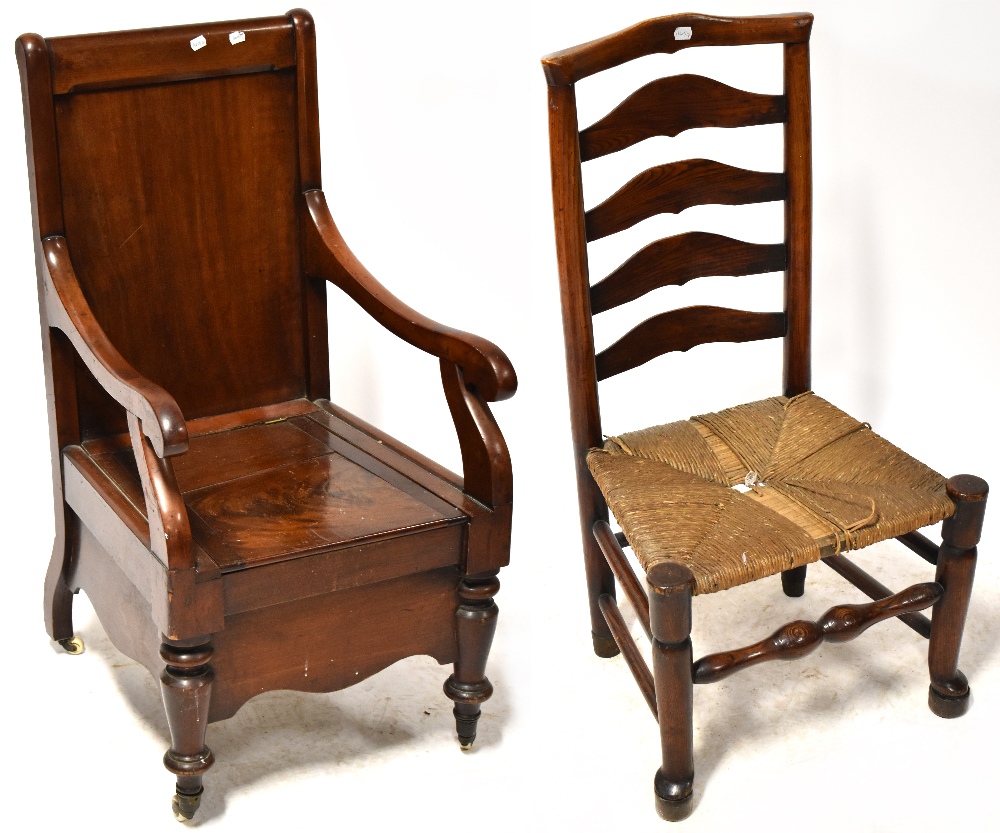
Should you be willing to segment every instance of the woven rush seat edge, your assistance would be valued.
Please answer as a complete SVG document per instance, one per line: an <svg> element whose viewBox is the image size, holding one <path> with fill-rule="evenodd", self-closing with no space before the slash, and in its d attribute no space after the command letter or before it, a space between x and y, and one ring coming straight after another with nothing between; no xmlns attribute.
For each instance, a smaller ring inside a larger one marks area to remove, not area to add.
<svg viewBox="0 0 1000 833"><path fill-rule="evenodd" d="M644 570L662 561L681 562L693 570L696 594L719 591L816 561L825 556L861 548L943 520L955 511L945 489L945 478L812 392L791 398L776 397L608 438L603 448L589 450L587 464Z"/></svg>

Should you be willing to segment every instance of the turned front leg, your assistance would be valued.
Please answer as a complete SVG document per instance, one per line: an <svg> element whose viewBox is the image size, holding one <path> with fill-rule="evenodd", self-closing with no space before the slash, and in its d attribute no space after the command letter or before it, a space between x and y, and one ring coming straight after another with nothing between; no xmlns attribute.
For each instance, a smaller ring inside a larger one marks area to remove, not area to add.
<svg viewBox="0 0 1000 833"><path fill-rule="evenodd" d="M662 765L653 778L657 813L666 820L677 821L687 817L692 810L693 780L693 685L691 629L691 603L694 579L689 569L679 564L664 562L653 566L647 573L653 660L653 673L662 751Z"/></svg>
<svg viewBox="0 0 1000 833"><path fill-rule="evenodd" d="M458 655L453 672L444 685L444 693L455 702L454 713L458 737L463 750L469 750L475 740L478 721L481 715L480 705L492 695L493 687L485 675L485 669L496 628L498 608L493 599L500 586L495 572L462 577L457 590L461 602L456 612Z"/></svg>
<svg viewBox="0 0 1000 833"><path fill-rule="evenodd" d="M942 524L942 541L938 556L936 580L944 589L944 593L933 609L928 661L931 680L929 691L929 706L936 715L948 718L962 716L968 709L970 691L968 681L958 668L958 657L973 583L977 554L976 546L981 535L988 489L986 481L971 475L959 475L947 481L947 491L955 506L955 513Z"/></svg>
<svg viewBox="0 0 1000 833"><path fill-rule="evenodd" d="M193 640L182 642L163 642L159 652L166 665L160 676L162 695L171 736L171 746L165 754L163 761L166 768L176 776L176 794L173 800L174 814L180 820L191 819L198 808L203 790L203 775L214 762L214 755L205 744L211 690L215 675L209 663L214 649L207 640L198 644L192 644Z"/></svg>

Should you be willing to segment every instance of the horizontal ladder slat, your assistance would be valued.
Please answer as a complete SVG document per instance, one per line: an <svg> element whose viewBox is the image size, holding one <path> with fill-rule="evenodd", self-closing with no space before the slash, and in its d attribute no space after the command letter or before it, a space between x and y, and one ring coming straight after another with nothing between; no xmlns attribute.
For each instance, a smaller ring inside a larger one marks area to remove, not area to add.
<svg viewBox="0 0 1000 833"><path fill-rule="evenodd" d="M658 79L637 90L607 115L580 133L581 162L616 152L655 136L676 136L685 130L704 127L734 128L783 122L786 114L785 96L750 93L699 75L685 74Z"/></svg>
<svg viewBox="0 0 1000 833"><path fill-rule="evenodd" d="M626 229L650 217L663 213L678 213L694 205L705 204L738 205L783 200L786 192L785 174L751 171L704 159L690 159L657 166L643 171L601 204L586 212L587 241L594 241Z"/></svg>
<svg viewBox="0 0 1000 833"><path fill-rule="evenodd" d="M742 342L780 337L784 336L786 326L784 313L760 313L708 306L693 306L660 314L644 321L595 357L598 381L639 366L665 353L686 350L703 343L718 342Z"/></svg>
<svg viewBox="0 0 1000 833"><path fill-rule="evenodd" d="M742 276L784 270L786 261L784 244L753 244L706 232L691 232L661 239L645 247L591 288L591 314L597 314L636 299L655 289L669 285L680 286L693 279L708 276Z"/></svg>

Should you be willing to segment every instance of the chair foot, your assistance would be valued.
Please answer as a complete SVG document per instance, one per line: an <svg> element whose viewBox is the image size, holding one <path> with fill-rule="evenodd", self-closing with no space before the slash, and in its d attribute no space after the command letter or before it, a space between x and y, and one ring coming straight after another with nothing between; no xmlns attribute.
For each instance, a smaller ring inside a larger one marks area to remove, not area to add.
<svg viewBox="0 0 1000 833"><path fill-rule="evenodd" d="M936 716L947 719L955 718L963 716L969 710L971 690L967 688L964 694L956 696L947 696L940 694L933 685L929 686L928 701L929 708Z"/></svg>
<svg viewBox="0 0 1000 833"><path fill-rule="evenodd" d="M85 652L85 644L81 637L77 636L57 640L58 643L65 652L71 655L79 655Z"/></svg>
<svg viewBox="0 0 1000 833"><path fill-rule="evenodd" d="M968 680L958 667L959 655L973 583L977 557L977 545L980 539L988 493L988 483L973 475L959 475L948 480L946 486L948 494L955 505L955 513L942 523L942 543L939 549L935 581L945 590L934 606L929 644L928 661L931 684L928 699L930 710L941 718L954 718L965 714L970 705Z"/></svg>
<svg viewBox="0 0 1000 833"><path fill-rule="evenodd" d="M458 641L458 656L453 673L444 683L444 692L455 704L453 712L460 746L465 751L470 750L477 736L477 727L481 712L480 705L491 697L494 688L484 673L496 626L498 610L493 598L500 588L495 573L463 577L458 585L457 591L460 601L456 611L456 626Z"/></svg>
<svg viewBox="0 0 1000 833"><path fill-rule="evenodd" d="M172 799L172 809L174 817L179 822L186 822L192 819L200 806L200 802L203 791L203 789L193 794L188 794L177 792Z"/></svg>
<svg viewBox="0 0 1000 833"><path fill-rule="evenodd" d="M76 587L72 588L68 582L68 578L73 572L74 555L78 538L78 523L69 508L65 507L65 515L56 513L56 536L45 579L43 600L44 620L47 633L51 639L61 644L73 638L74 632L72 609Z"/></svg>
<svg viewBox="0 0 1000 833"><path fill-rule="evenodd" d="M592 633L593 646L595 654L601 658L611 658L616 656L620 653L620 649L612 636L604 636Z"/></svg>
<svg viewBox="0 0 1000 833"><path fill-rule="evenodd" d="M808 565L803 565L781 572L781 579L784 594L789 597L801 597L804 595L805 583Z"/></svg>
<svg viewBox="0 0 1000 833"><path fill-rule="evenodd" d="M693 747L693 691L691 625L691 603L694 579L689 569L679 564L665 562L654 565L648 572L646 577L650 607L650 623L652 634L653 673L662 755L662 764L654 779L657 813L666 821L680 821L694 810L691 799L694 776Z"/></svg>
<svg viewBox="0 0 1000 833"><path fill-rule="evenodd" d="M680 821L690 816L694 808L693 801L693 785L691 781L676 783L668 781L659 769L654 779L654 791L656 810L659 817L667 821Z"/></svg>

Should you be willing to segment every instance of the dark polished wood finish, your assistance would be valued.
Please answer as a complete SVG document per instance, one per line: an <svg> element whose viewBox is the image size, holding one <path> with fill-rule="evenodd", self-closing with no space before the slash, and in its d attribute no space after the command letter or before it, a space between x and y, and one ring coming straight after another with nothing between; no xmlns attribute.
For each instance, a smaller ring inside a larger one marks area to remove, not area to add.
<svg viewBox="0 0 1000 833"><path fill-rule="evenodd" d="M687 208L701 204L739 205L780 200L784 198L786 187L784 174L749 171L702 158L665 164L643 171L606 200L585 213L587 240L594 241L621 231L660 213L679 213Z"/></svg>
<svg viewBox="0 0 1000 833"><path fill-rule="evenodd" d="M934 604L944 594L940 584L926 583L913 586L879 601L857 605L839 605L827 611L815 622L799 620L786 624L768 638L747 647L705 656L693 664L694 683L709 683L719 681L744 668L775 659L784 660L798 659L812 652L825 641L838 642L848 641L860 635L871 626L886 619L924 609Z"/></svg>
<svg viewBox="0 0 1000 833"><path fill-rule="evenodd" d="M574 87L549 84L548 96L550 151L553 203L557 232L556 237L570 407L570 415L586 576L594 650L598 656L608 658L617 655L619 650L600 608L599 598L603 595L615 596L614 576L592 533L593 523L610 518L606 502L588 470L585 457L587 450L603 442L598 395L593 326L590 304L587 244L581 180L576 101Z"/></svg>
<svg viewBox="0 0 1000 833"><path fill-rule="evenodd" d="M989 488L985 481L972 475L960 475L949 479L947 486L949 495L956 505L955 514L942 523L942 538L937 565L936 581L944 587L944 595L933 611L928 660L931 680L929 691L929 706L936 715L947 718L962 716L968 709L970 693L968 681L958 668L958 659L972 587L977 557L977 547L981 534Z"/></svg>
<svg viewBox="0 0 1000 833"><path fill-rule="evenodd" d="M657 708L653 676L646 662L643 658L632 636L615 599L606 593L599 598L600 608L610 629L616 643L653 715L657 717ZM648 622L643 622L644 628L648 631Z"/></svg>
<svg viewBox="0 0 1000 833"><path fill-rule="evenodd" d="M694 578L690 571L682 565L666 562L654 566L647 574L652 640L653 670L662 753L662 763L654 778L654 791L657 811L663 819L674 821L685 818L692 810L694 769L693 756L693 685L691 629L692 621L691 606Z"/></svg>
<svg viewBox="0 0 1000 833"><path fill-rule="evenodd" d="M938 560L939 552L939 546L918 531L912 531L896 538L902 543L929 563L936 565Z"/></svg>
<svg viewBox="0 0 1000 833"><path fill-rule="evenodd" d="M667 352L686 351L701 344L715 342L743 342L781 337L785 334L786 325L784 313L760 313L709 306L695 306L661 313L641 323L595 357L598 380L603 380L639 366Z"/></svg>
<svg viewBox="0 0 1000 833"><path fill-rule="evenodd" d="M892 591L843 555L824 557L823 562L850 583L874 600L878 601L889 597L893 595ZM898 616L900 621L925 638L929 638L931 630L931 621L921 613L904 613Z"/></svg>
<svg viewBox="0 0 1000 833"><path fill-rule="evenodd" d="M783 244L752 244L705 232L691 232L659 240L645 247L601 281L591 287L591 310L594 315L637 299L657 288L673 285L680 286L695 278L722 275L743 276L782 270L785 265L785 249Z"/></svg>
<svg viewBox="0 0 1000 833"><path fill-rule="evenodd" d="M209 708L215 672L209 664L214 650L209 642L193 645L166 642L161 645L160 656L165 664L160 677L161 689L172 742L164 757L164 766L177 777L176 796L174 800L174 812L182 819L191 819L198 807L203 790L203 776L214 762L214 755L204 743L209 719Z"/></svg>
<svg viewBox="0 0 1000 833"><path fill-rule="evenodd" d="M192 818L213 758L206 744L207 724L230 717L257 693L283 689L329 693L361 681L405 657L422 654L456 667L447 685L462 745L472 744L481 705L493 690L484 672L496 622L497 571L509 562L512 486L510 455L488 403L513 396L517 376L503 352L485 339L432 322L392 295L356 260L337 230L322 193L314 23L307 11L294 10L281 17L50 39L25 34L15 42L22 87L53 467L56 537L45 585L45 621L48 634L73 653L83 649L73 634L72 594L85 589L113 644L159 679L172 740L163 763L176 776L175 815ZM330 403L326 282L333 282L390 332L441 361L443 384L462 452L463 477L453 473Z"/></svg>
<svg viewBox="0 0 1000 833"><path fill-rule="evenodd" d="M604 556L634 609L637 616L648 637L652 638L649 622L650 616L648 598L642 585L632 570L618 541L607 521L599 520L594 523L593 533Z"/></svg>
<svg viewBox="0 0 1000 833"><path fill-rule="evenodd" d="M784 14L764 16L726 18L699 14L678 14L644 21L614 34L548 55L541 61L550 86L567 86L589 76L646 55L657 53L671 54L681 49L694 46L726 46L771 43L795 43L808 41L813 21L812 14ZM691 30L689 39L676 38L676 29L685 27Z"/></svg>
<svg viewBox="0 0 1000 833"><path fill-rule="evenodd" d="M804 595L805 587L805 582L807 575L807 564L781 572L781 579L783 591L788 597L800 597Z"/></svg>
<svg viewBox="0 0 1000 833"><path fill-rule="evenodd" d="M630 96L609 114L580 133L581 162L619 151L653 136L677 136L683 131L699 127L739 127L783 122L785 118L784 96L768 96L745 92L701 76L680 75L656 80Z"/></svg>
<svg viewBox="0 0 1000 833"><path fill-rule="evenodd" d="M764 661L802 657L824 642L853 639L875 623L894 617L930 641L930 709L942 716L958 716L968 707L968 685L957 664L986 496L986 483L969 475L951 479L948 488L957 510L945 524L940 548L914 529L899 537L903 544L937 567L936 580L893 592L840 553L822 560L874 601L831 608L816 622L792 621L753 645L707 656L693 663L690 635L692 582L688 568L668 562L655 564L647 573L648 601L623 552L628 540L609 525L608 508L585 463L588 451L603 444L598 382L631 370L662 355L712 342L783 338L783 393L790 398L811 390L811 288L812 184L809 40L813 16L804 13L731 19L684 13L642 22L632 28L543 58L548 91L553 204L567 362L569 403L594 646L599 657L621 653L660 726L663 762L655 777L656 808L664 819L678 820L690 813L693 779L692 684L713 682ZM699 76L681 75L651 81L585 130L578 125L575 84L583 78L653 53L672 53L689 46L764 44L781 44L784 82L780 94L748 93ZM784 164L782 172L746 171L701 158L657 165L639 174L602 203L584 211L581 163L614 153L655 136L671 136L700 127L736 128L769 123L784 124ZM658 214L710 203L735 205L774 200L784 202L784 241L761 244L695 231L651 242L602 279L590 284L588 243L619 232ZM699 305L653 314L607 347L595 347L592 316L648 297L655 289L719 275L744 276L783 271L784 310L770 314ZM652 640L652 671L638 651L615 599L615 577ZM790 597L805 593L806 565L781 573L782 590ZM933 621L918 611L933 607Z"/></svg>
<svg viewBox="0 0 1000 833"><path fill-rule="evenodd" d="M492 695L493 687L485 675L485 666L496 628L498 609L493 599L499 588L499 582L494 573L463 577L457 590L460 601L456 614L456 625L458 644L458 657L455 663L455 671L444 684L445 694L455 702L454 712L460 744L467 751L475 741L478 721L481 715L480 704Z"/></svg>

